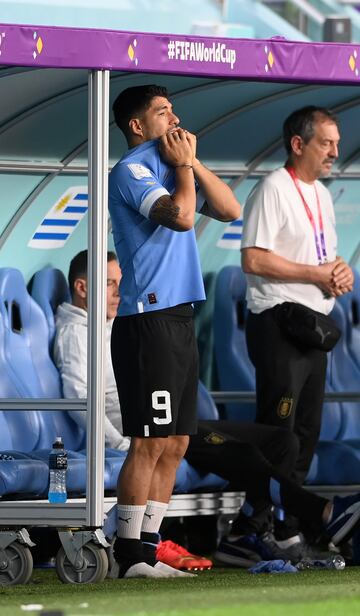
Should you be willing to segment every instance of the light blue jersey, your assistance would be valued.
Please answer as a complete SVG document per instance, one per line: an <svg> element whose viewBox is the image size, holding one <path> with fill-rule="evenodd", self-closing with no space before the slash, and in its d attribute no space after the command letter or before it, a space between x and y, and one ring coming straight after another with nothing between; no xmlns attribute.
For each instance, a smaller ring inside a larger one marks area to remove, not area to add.
<svg viewBox="0 0 360 616"><path fill-rule="evenodd" d="M180 304L205 300L205 293L194 229L183 232L173 231L148 219L152 205L162 196L175 193L175 173L172 167L161 160L158 148L158 140L152 140L127 151L121 160L112 169L109 179L109 207L112 223L115 247L123 275L120 285L121 301L118 314L122 316L164 309Z"/></svg>

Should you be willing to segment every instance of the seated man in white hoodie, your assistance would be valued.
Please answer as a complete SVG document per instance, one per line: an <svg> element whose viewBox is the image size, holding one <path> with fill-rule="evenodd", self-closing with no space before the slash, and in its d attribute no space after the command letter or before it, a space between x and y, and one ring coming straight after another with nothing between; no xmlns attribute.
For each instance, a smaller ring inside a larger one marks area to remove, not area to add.
<svg viewBox="0 0 360 616"><path fill-rule="evenodd" d="M62 378L63 392L65 398L87 398L87 249L77 254L72 260L70 264L68 279L72 300L72 304L65 302L58 307L56 315L56 334L54 346L54 358ZM116 315L120 299L118 290L121 277L121 272L116 255L112 252L107 252L107 298L106 348L105 365L106 374L105 399L105 447L128 451L130 440L122 435L122 423L117 390L110 355L110 340L113 319ZM71 416L82 428L86 430L86 411L69 411Z"/></svg>

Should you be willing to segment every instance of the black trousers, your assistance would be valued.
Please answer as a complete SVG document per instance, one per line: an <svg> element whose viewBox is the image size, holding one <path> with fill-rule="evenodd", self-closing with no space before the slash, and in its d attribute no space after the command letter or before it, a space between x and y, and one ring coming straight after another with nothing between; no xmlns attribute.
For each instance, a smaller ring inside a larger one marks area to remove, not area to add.
<svg viewBox="0 0 360 616"><path fill-rule="evenodd" d="M240 516L238 521L234 523L233 530L241 535L259 531L262 523L261 514L269 509L275 492L281 502L274 503L282 506L285 510L309 523L316 530L321 530L322 516L326 500L304 489L287 476L294 466L298 451L298 439L294 434L286 430L269 426L263 426L252 423L225 421L219 421L199 421L198 434L191 436L189 446L185 456L189 463L203 472L213 472L228 480L232 489L246 490L246 500L253 507L255 515L251 518Z"/></svg>
<svg viewBox="0 0 360 616"><path fill-rule="evenodd" d="M255 368L256 375L257 419L258 423L282 427L295 433L299 440L299 451L291 476L298 484L302 484L307 474L319 438L324 397L327 357L325 352L296 345L283 333L275 319L274 309L270 309L258 314L249 313L246 324L246 333L249 356ZM297 533L297 521L288 516L283 525L279 525L278 538L285 538Z"/></svg>

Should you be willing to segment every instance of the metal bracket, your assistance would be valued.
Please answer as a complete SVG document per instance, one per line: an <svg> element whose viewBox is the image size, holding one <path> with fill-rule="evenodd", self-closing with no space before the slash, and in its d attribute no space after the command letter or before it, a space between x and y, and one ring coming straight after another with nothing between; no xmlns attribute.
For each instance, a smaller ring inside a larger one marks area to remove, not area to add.
<svg viewBox="0 0 360 616"><path fill-rule="evenodd" d="M93 532L93 541L98 544L102 545L104 548L108 548L111 544L107 541L102 528L99 528L91 532Z"/></svg>
<svg viewBox="0 0 360 616"><path fill-rule="evenodd" d="M15 531L6 530L4 531L0 531L0 549L4 550L12 543L16 541L22 544L26 545L33 548L36 544L30 540L30 536L27 529L23 528Z"/></svg>
<svg viewBox="0 0 360 616"><path fill-rule="evenodd" d="M75 569L82 569L84 562L82 549L88 542L93 542L102 545L105 549L111 545L106 540L102 529L96 529L94 530L84 531L60 530L58 531L59 537L67 557Z"/></svg>
<svg viewBox="0 0 360 616"><path fill-rule="evenodd" d="M26 528L23 528L17 531L17 535L19 542L26 545L30 547L34 547L36 544L32 541L28 532Z"/></svg>

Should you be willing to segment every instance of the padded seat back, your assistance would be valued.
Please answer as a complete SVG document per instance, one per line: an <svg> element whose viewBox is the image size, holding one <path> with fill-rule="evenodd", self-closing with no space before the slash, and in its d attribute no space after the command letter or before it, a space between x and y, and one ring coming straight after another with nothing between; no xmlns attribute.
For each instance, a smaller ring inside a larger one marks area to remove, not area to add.
<svg viewBox="0 0 360 616"><path fill-rule="evenodd" d="M50 353L52 349L56 331L55 324L55 315L57 307L64 302L71 302L71 297L67 281L62 271L51 267L47 267L35 273L29 286L31 295L41 308L45 316L48 325L49 345Z"/></svg>
<svg viewBox="0 0 360 616"><path fill-rule="evenodd" d="M346 333L346 316L341 304L337 301L331 314L343 333L339 341L331 353L329 358L330 370L330 385L334 391L359 391L360 377L360 370L353 360L348 349ZM338 438L342 440L360 438L360 402L341 402L342 415L341 428Z"/></svg>
<svg viewBox="0 0 360 616"><path fill-rule="evenodd" d="M22 274L14 268L0 268L0 396L12 398L61 398L60 376L49 355L47 342L48 338L48 329L45 317L41 309L28 293ZM82 447L84 437L84 433L64 411L3 411L11 441L11 448L27 452L40 448L50 447L57 436L63 436L67 449ZM5 438L4 445L9 445L9 437Z"/></svg>
<svg viewBox="0 0 360 616"><path fill-rule="evenodd" d="M215 420L219 419L219 415L218 410L213 399L204 384L199 380L198 386L197 409L197 413L198 419L203 420Z"/></svg>
<svg viewBox="0 0 360 616"><path fill-rule="evenodd" d="M354 284L352 292L346 294L338 298L337 301L342 307L344 311L346 319L346 329L345 334L349 352L353 360L359 369L360 367L360 274L355 270L353 270L354 276Z"/></svg>
<svg viewBox="0 0 360 616"><path fill-rule="evenodd" d="M71 302L71 297L67 281L61 270L51 267L41 269L35 273L29 286L32 297L41 308L45 316L48 328L49 348L51 354L56 331L55 322L55 316L57 308L62 302ZM40 448L47 448L49 442L53 442L56 436L62 436L65 447L69 450L77 451L85 446L85 433L65 410L52 413L42 413L40 417L41 429L41 435Z"/></svg>
<svg viewBox="0 0 360 616"><path fill-rule="evenodd" d="M58 372L49 355L47 344L43 344L48 340L48 329L45 317L41 309L29 294L26 288L24 279L20 271L13 268L0 268L0 313L4 324L3 357L7 364L4 368L10 377L20 396L44 398L61 397L60 378Z"/></svg>
<svg viewBox="0 0 360 616"><path fill-rule="evenodd" d="M341 404L337 402L325 402L323 406L321 428L319 439L320 441L324 441L335 440L339 438L341 433L342 427L342 417L343 417ZM331 387L327 385L326 390L327 392L334 391Z"/></svg>
<svg viewBox="0 0 360 616"><path fill-rule="evenodd" d="M214 322L214 343L216 363L220 387L222 391L255 391L255 371L248 355L245 335L246 307L246 278L240 266L226 266L219 273L217 277L215 291ZM237 404L226 404L226 418L237 420L254 420L256 411L255 404Z"/></svg>
<svg viewBox="0 0 360 616"><path fill-rule="evenodd" d="M15 449L26 452L30 451L36 447L39 437L39 427L35 425L36 420L32 423L31 413L24 411L8 411L0 410L0 452ZM16 386L13 381L12 376L8 369L5 350L5 328L3 319L0 314L0 409L1 407L1 398L16 398L21 397Z"/></svg>

